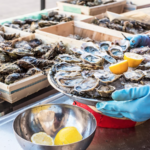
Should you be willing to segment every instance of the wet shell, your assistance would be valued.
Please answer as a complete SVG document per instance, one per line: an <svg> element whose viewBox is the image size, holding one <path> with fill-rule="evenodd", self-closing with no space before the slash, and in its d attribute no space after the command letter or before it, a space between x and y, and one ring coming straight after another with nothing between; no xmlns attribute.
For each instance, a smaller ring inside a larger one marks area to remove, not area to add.
<svg viewBox="0 0 150 150"><path fill-rule="evenodd" d="M122 76L120 75L116 75L109 72L105 72L104 70L100 70L102 71L96 72L94 73L94 77L98 79L103 83L107 83L105 84L111 83L120 78Z"/></svg>
<svg viewBox="0 0 150 150"><path fill-rule="evenodd" d="M124 85L125 90L126 89L128 88L141 87L142 85L143 84L134 83L128 83Z"/></svg>
<svg viewBox="0 0 150 150"><path fill-rule="evenodd" d="M137 70L133 71L124 73L124 76L126 80L128 80L136 82L140 81L145 75L144 74L141 70Z"/></svg>
<svg viewBox="0 0 150 150"><path fill-rule="evenodd" d="M76 64L74 64L62 62L63 63L59 63L55 65L56 72L57 71L75 71L76 72L77 71L81 71L82 70L80 66Z"/></svg>
<svg viewBox="0 0 150 150"><path fill-rule="evenodd" d="M142 55L149 53L150 53L150 49L147 45L147 47L143 47L131 49L130 52Z"/></svg>
<svg viewBox="0 0 150 150"><path fill-rule="evenodd" d="M66 87L71 87L69 88L76 86L74 85L78 85L84 78L81 76L77 76L75 77L60 77L56 78L56 82L61 86Z"/></svg>
<svg viewBox="0 0 150 150"><path fill-rule="evenodd" d="M24 48L30 50L32 50L32 48L27 41L20 41L15 43L15 48Z"/></svg>
<svg viewBox="0 0 150 150"><path fill-rule="evenodd" d="M30 76L40 72L42 72L42 70L38 68L34 67L35 68L31 68L27 71L26 75Z"/></svg>
<svg viewBox="0 0 150 150"><path fill-rule="evenodd" d="M90 64L95 65L103 66L104 62L104 59L100 57L95 56L91 54L83 54L82 56L81 54L81 58L85 64L86 62Z"/></svg>
<svg viewBox="0 0 150 150"><path fill-rule="evenodd" d="M109 41L103 41L105 42L101 42L99 46L102 51L108 51L110 46L111 46L111 42Z"/></svg>
<svg viewBox="0 0 150 150"><path fill-rule="evenodd" d="M20 57L29 56L34 56L34 53L27 49L23 48L17 48L13 50L12 53L13 53Z"/></svg>
<svg viewBox="0 0 150 150"><path fill-rule="evenodd" d="M5 83L9 85L10 84L11 84L20 79L24 77L20 74L18 73L11 73L13 74L8 75L5 80Z"/></svg>
<svg viewBox="0 0 150 150"><path fill-rule="evenodd" d="M109 51L110 55L116 59L122 59L123 57L123 52L121 47L119 46L111 46L109 49Z"/></svg>
<svg viewBox="0 0 150 150"><path fill-rule="evenodd" d="M36 39L32 39L34 40L31 40L28 42L31 47L34 48L42 44L42 40Z"/></svg>
<svg viewBox="0 0 150 150"><path fill-rule="evenodd" d="M63 55L58 55L57 58L58 59L61 61L71 63L80 63L81 61L82 60L75 57L76 56L65 54L61 54Z"/></svg>
<svg viewBox="0 0 150 150"><path fill-rule="evenodd" d="M86 79L85 79L77 85L74 87L74 91L79 92L77 93L84 92L91 91L95 89L99 84L99 80L94 78L88 78Z"/></svg>
<svg viewBox="0 0 150 150"><path fill-rule="evenodd" d="M105 86L101 86L96 89L99 94L103 97L111 97L111 94L117 89L113 86L109 85Z"/></svg>

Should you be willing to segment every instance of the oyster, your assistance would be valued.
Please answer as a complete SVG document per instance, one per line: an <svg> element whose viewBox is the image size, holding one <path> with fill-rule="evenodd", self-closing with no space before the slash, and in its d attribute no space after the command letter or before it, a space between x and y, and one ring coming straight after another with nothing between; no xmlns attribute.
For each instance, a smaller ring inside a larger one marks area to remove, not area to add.
<svg viewBox="0 0 150 150"><path fill-rule="evenodd" d="M77 63L81 62L81 59L79 59L72 55L64 54L60 54L62 55L58 55L57 58L58 59L61 61L71 63Z"/></svg>
<svg viewBox="0 0 150 150"><path fill-rule="evenodd" d="M42 56L43 55L51 49L51 45L49 44L43 44L39 46L37 46L37 47L33 49L34 54L37 56Z"/></svg>
<svg viewBox="0 0 150 150"><path fill-rule="evenodd" d="M4 63L6 64L2 64L0 68L0 72L1 74L5 74L16 73L21 72L21 70L18 65L10 63Z"/></svg>
<svg viewBox="0 0 150 150"><path fill-rule="evenodd" d="M105 85L107 86L100 86L96 89L99 94L103 97L111 97L111 94L117 89L115 87L110 85Z"/></svg>
<svg viewBox="0 0 150 150"><path fill-rule="evenodd" d="M91 54L83 54L82 56L81 54L81 58L85 64L86 62L90 64L95 65L103 66L104 60L103 58L95 56Z"/></svg>
<svg viewBox="0 0 150 150"><path fill-rule="evenodd" d="M11 84L20 79L24 77L22 74L16 73L11 73L13 74L8 75L5 80L5 83L9 85L10 84Z"/></svg>
<svg viewBox="0 0 150 150"><path fill-rule="evenodd" d="M55 65L55 70L58 71L72 71L76 72L77 71L81 71L82 70L80 66L78 64L74 64L63 62L61 63L59 63Z"/></svg>
<svg viewBox="0 0 150 150"><path fill-rule="evenodd" d="M17 64L21 67L25 69L27 69L37 66L37 59L34 57L28 56L26 56L21 59L17 61Z"/></svg>
<svg viewBox="0 0 150 150"><path fill-rule="evenodd" d="M2 63L11 61L10 60L10 58L7 53L0 48L0 62Z"/></svg>
<svg viewBox="0 0 150 150"><path fill-rule="evenodd" d="M147 45L147 47L143 47L131 49L130 52L142 55L149 53L150 53L150 49Z"/></svg>
<svg viewBox="0 0 150 150"><path fill-rule="evenodd" d="M123 57L123 55L122 48L118 46L111 46L109 49L109 51L110 55L116 59L122 59Z"/></svg>
<svg viewBox="0 0 150 150"><path fill-rule="evenodd" d="M103 70L99 70L99 72L95 72L94 75L95 78L99 79L102 83L107 83L105 84L111 83L120 78L122 76L120 75L116 75L109 72L107 72Z"/></svg>
<svg viewBox="0 0 150 150"><path fill-rule="evenodd" d="M22 25L26 23L27 22L17 19L16 19L11 22L14 24Z"/></svg>
<svg viewBox="0 0 150 150"><path fill-rule="evenodd" d="M111 46L111 42L107 41L103 41L105 42L101 42L99 45L100 49L103 51L108 51L109 47Z"/></svg>
<svg viewBox="0 0 150 150"><path fill-rule="evenodd" d="M127 89L128 88L141 87L143 85L136 83L128 83L124 85L124 88Z"/></svg>
<svg viewBox="0 0 150 150"><path fill-rule="evenodd" d="M12 40L16 35L16 33L4 33L4 39L7 40Z"/></svg>
<svg viewBox="0 0 150 150"><path fill-rule="evenodd" d="M42 44L42 40L37 39L33 39L33 40L28 41L29 45L33 48L34 48Z"/></svg>
<svg viewBox="0 0 150 150"><path fill-rule="evenodd" d="M57 47L56 45L58 53L60 53L61 54L66 52L66 47L62 41L61 40L58 44L57 42Z"/></svg>
<svg viewBox="0 0 150 150"><path fill-rule="evenodd" d="M144 78L146 79L150 79L150 70L147 70L142 72L146 75L145 76Z"/></svg>
<svg viewBox="0 0 150 150"><path fill-rule="evenodd" d="M65 87L73 87L79 84L84 78L82 76L70 77L62 77L58 76L60 77L56 78L56 83L57 81L58 85Z"/></svg>
<svg viewBox="0 0 150 150"><path fill-rule="evenodd" d="M150 69L150 62L145 63L147 64L140 64L137 68L137 69L146 70Z"/></svg>
<svg viewBox="0 0 150 150"><path fill-rule="evenodd" d="M38 22L38 19L27 18L26 20L25 18L25 22L28 24L31 24L33 22Z"/></svg>
<svg viewBox="0 0 150 150"><path fill-rule="evenodd" d="M120 48L121 46L122 51L125 52L129 49L130 44L129 41L125 40L117 40L111 44L118 45Z"/></svg>
<svg viewBox="0 0 150 150"><path fill-rule="evenodd" d="M76 57L80 57L83 53L84 55L84 51L80 51L82 50L78 48L70 48L70 52L76 56Z"/></svg>
<svg viewBox="0 0 150 150"><path fill-rule="evenodd" d="M36 66L41 69L46 69L51 67L54 63L53 61L41 59L37 59Z"/></svg>
<svg viewBox="0 0 150 150"><path fill-rule="evenodd" d="M34 56L34 53L27 49L23 48L17 48L13 50L12 49L12 53L13 53L20 57L29 56Z"/></svg>
<svg viewBox="0 0 150 150"><path fill-rule="evenodd" d="M49 12L49 17L55 17L53 16L58 15L58 12L52 11L53 12Z"/></svg>
<svg viewBox="0 0 150 150"><path fill-rule="evenodd" d="M28 50L32 50L32 48L27 41L19 41L15 43L15 48L24 48Z"/></svg>
<svg viewBox="0 0 150 150"><path fill-rule="evenodd" d="M34 67L35 68L31 68L27 71L26 75L29 76L33 75L37 73L42 72L42 70L38 68Z"/></svg>
<svg viewBox="0 0 150 150"><path fill-rule="evenodd" d="M52 25L51 21L42 21L38 22L38 25L42 28L47 26L51 26Z"/></svg>
<svg viewBox="0 0 150 150"><path fill-rule="evenodd" d="M147 63L150 62L150 55L148 54L144 54L143 57L144 58L143 63Z"/></svg>
<svg viewBox="0 0 150 150"><path fill-rule="evenodd" d="M137 82L141 80L143 78L144 78L145 75L144 74L141 70L137 70L133 71L124 73L124 76L126 80L134 81Z"/></svg>
<svg viewBox="0 0 150 150"><path fill-rule="evenodd" d="M91 78L89 78L82 80L83 81L75 85L77 86L74 87L74 91L78 93L90 91L94 90L99 84L99 80L94 78L89 77Z"/></svg>

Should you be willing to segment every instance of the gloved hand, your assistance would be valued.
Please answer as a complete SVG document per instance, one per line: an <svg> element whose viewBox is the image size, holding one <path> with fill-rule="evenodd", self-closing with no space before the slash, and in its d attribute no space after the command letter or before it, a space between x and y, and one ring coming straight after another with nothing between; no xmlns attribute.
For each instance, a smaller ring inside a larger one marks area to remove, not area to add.
<svg viewBox="0 0 150 150"><path fill-rule="evenodd" d="M135 47L148 46L150 47L150 37L148 35L144 34L138 34L140 35L136 35L132 37L130 36L126 38L130 41L130 47L135 48Z"/></svg>
<svg viewBox="0 0 150 150"><path fill-rule="evenodd" d="M97 103L96 106L97 110L102 112L103 114L108 116L120 118L125 117L137 122L145 121L149 119L150 117L150 86L147 85L145 86L134 88L119 90L117 91L112 94L112 99L113 97L114 101L102 102Z"/></svg>

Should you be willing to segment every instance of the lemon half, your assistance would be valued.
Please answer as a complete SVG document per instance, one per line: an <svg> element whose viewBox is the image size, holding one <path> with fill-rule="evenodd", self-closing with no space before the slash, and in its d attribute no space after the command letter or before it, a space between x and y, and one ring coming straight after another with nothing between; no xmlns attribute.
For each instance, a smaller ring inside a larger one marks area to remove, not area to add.
<svg viewBox="0 0 150 150"><path fill-rule="evenodd" d="M50 136L43 132L38 132L40 133L36 133L32 135L31 140L32 143L42 145L54 145L54 141Z"/></svg>
<svg viewBox="0 0 150 150"><path fill-rule="evenodd" d="M57 134L54 141L55 145L64 145L74 143L79 141L82 140L82 136L79 132L75 127L66 127L62 129L57 133Z"/></svg>
<svg viewBox="0 0 150 150"><path fill-rule="evenodd" d="M124 60L127 60L128 62L128 66L131 67L138 67L140 65L144 58L140 55L133 53L126 52L124 55Z"/></svg>
<svg viewBox="0 0 150 150"><path fill-rule="evenodd" d="M118 63L114 64L109 67L110 71L115 74L122 74L128 70L128 62L129 61L125 60L123 61L122 61Z"/></svg>

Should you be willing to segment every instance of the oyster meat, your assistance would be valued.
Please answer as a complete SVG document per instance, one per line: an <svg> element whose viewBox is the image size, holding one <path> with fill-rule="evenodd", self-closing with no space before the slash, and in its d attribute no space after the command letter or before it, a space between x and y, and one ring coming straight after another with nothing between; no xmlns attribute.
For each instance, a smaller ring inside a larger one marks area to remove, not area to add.
<svg viewBox="0 0 150 150"><path fill-rule="evenodd" d="M109 47L111 46L111 42L109 41L103 41L105 42L101 42L99 45L100 49L103 51L108 51Z"/></svg>
<svg viewBox="0 0 150 150"><path fill-rule="evenodd" d="M100 80L100 82L108 84L108 83L112 83L113 82L121 77L121 75L116 75L109 72L107 72L103 70L99 70L99 72L95 72L94 75L94 77Z"/></svg>
<svg viewBox="0 0 150 150"><path fill-rule="evenodd" d="M91 54L85 54L81 55L81 58L84 63L86 63L86 62L90 64L95 65L103 66L104 62L104 59L100 57L95 56Z"/></svg>
<svg viewBox="0 0 150 150"><path fill-rule="evenodd" d="M81 61L81 59L74 57L76 56L65 54L60 54L62 55L58 55L57 58L59 60L63 62L74 63L80 63Z"/></svg>
<svg viewBox="0 0 150 150"><path fill-rule="evenodd" d="M121 47L117 46L111 46L109 49L109 51L110 55L116 59L122 59L123 57L123 52Z"/></svg>
<svg viewBox="0 0 150 150"><path fill-rule="evenodd" d="M107 86L100 86L96 89L99 94L103 97L111 97L111 94L117 89L115 87L110 85L105 85Z"/></svg>
<svg viewBox="0 0 150 150"><path fill-rule="evenodd" d="M125 71L124 76L126 80L128 80L136 82L140 81L143 77L144 78L145 75L144 75L143 71L139 70L134 70L136 71L126 72Z"/></svg>
<svg viewBox="0 0 150 150"><path fill-rule="evenodd" d="M56 83L57 81L58 85L65 87L73 87L79 84L84 78L82 76L70 77L71 76L67 77L62 76L64 77L62 77L58 76L60 77L56 78Z"/></svg>

